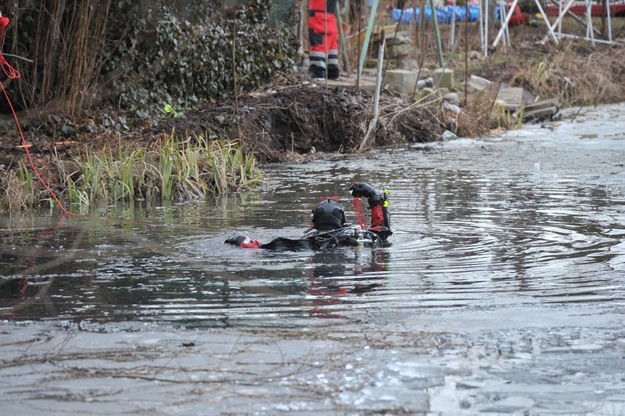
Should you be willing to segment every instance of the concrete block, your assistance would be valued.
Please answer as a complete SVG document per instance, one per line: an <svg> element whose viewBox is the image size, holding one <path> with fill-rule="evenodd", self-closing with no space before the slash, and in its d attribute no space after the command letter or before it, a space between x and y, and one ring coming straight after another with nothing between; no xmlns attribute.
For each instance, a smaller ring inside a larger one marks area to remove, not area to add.
<svg viewBox="0 0 625 416"><path fill-rule="evenodd" d="M523 114L523 121L535 120L539 120L543 119L550 118L556 114L560 110L555 106L550 107L541 108L529 111L525 111ZM517 113L514 115L518 117Z"/></svg>
<svg viewBox="0 0 625 416"><path fill-rule="evenodd" d="M488 89L492 87L492 82L484 78L475 75L471 75L467 81L467 87L472 91L483 91Z"/></svg>
<svg viewBox="0 0 625 416"><path fill-rule="evenodd" d="M512 112L518 111L520 108L524 106L523 88L517 87L504 87L499 90L497 97L497 100L504 102L504 108L509 111Z"/></svg>
<svg viewBox="0 0 625 416"><path fill-rule="evenodd" d="M452 89L454 88L454 72L452 69L444 68L436 68L433 73L434 85L445 88Z"/></svg>
<svg viewBox="0 0 625 416"><path fill-rule="evenodd" d="M409 44L397 44L395 45L391 45L387 47L387 55L388 59L397 59L406 56L410 56L413 52L414 48Z"/></svg>
<svg viewBox="0 0 625 416"><path fill-rule="evenodd" d="M405 96L411 96L414 90L415 84L417 81L417 74L415 71L411 71L398 69L395 69L386 71L385 83L388 88L393 91L401 94Z"/></svg>

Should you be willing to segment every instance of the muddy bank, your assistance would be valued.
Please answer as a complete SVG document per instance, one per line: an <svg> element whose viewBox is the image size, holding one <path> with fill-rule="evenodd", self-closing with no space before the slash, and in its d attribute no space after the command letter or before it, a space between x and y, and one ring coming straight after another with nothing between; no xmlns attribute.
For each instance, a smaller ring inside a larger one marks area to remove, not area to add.
<svg viewBox="0 0 625 416"><path fill-rule="evenodd" d="M287 80L282 78L273 84L233 100L228 100L216 105L205 103L187 111L182 117L163 120L155 131L165 133L175 131L182 135L191 133L200 134L212 134L216 137L230 137L241 141L263 161L282 161L295 155L311 155L317 152L353 152L359 147L373 118L373 98L370 90L341 86L325 86L323 82L313 81L305 77ZM456 128L447 116L440 97L434 96L420 102L410 102L388 92L381 95L380 103L381 113L367 148L438 140L443 130Z"/></svg>

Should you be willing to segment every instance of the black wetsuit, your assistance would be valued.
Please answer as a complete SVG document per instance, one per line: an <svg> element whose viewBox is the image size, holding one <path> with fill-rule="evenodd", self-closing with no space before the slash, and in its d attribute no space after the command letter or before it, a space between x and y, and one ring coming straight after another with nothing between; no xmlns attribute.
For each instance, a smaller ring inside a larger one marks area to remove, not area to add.
<svg viewBox="0 0 625 416"><path fill-rule="evenodd" d="M379 247L384 246L389 244L377 232L369 230L362 231L347 224L344 228L326 231L312 230L307 233L300 239L293 239L282 237L278 237L267 243L260 245L260 248L276 250L300 250L304 249L321 250L342 246L359 247L357 246Z"/></svg>
<svg viewBox="0 0 625 416"><path fill-rule="evenodd" d="M392 233L386 220L384 218L384 225L378 225L364 231L359 227L346 223L344 212L340 204L330 198L316 205L312 212L312 218L313 228L309 230L300 238L295 239L283 237L278 237L267 243L262 243L258 240L252 240L243 235L236 235L227 239L225 243L244 248L259 248L275 250L322 250L340 246L350 246L355 247L359 246L378 247L389 245L386 240ZM381 203L382 199L377 192L367 184L357 184L358 197L371 195L376 198L374 202L376 206L379 205L379 221L382 221L382 208Z"/></svg>

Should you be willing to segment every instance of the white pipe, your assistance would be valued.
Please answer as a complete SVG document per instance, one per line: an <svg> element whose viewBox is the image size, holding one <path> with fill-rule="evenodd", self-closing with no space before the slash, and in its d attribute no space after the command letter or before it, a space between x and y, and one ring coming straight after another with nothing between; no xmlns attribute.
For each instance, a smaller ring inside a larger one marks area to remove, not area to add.
<svg viewBox="0 0 625 416"><path fill-rule="evenodd" d="M374 105L373 114L374 116L369 125L367 132L360 145L357 151L362 151L365 147L371 134L376 126L379 116L379 102L382 79L382 72L384 55L385 43L385 39L384 32L382 32L382 42L379 49L378 54L378 58L377 71L375 92L374 99Z"/></svg>
<svg viewBox="0 0 625 416"><path fill-rule="evenodd" d="M508 27L508 24L515 9L518 3L518 0L514 0L506 16L505 21L503 21L502 26L500 29L498 34L493 43L493 48L495 48L501 38L505 33ZM500 7L500 16L503 16L503 9L501 4Z"/></svg>

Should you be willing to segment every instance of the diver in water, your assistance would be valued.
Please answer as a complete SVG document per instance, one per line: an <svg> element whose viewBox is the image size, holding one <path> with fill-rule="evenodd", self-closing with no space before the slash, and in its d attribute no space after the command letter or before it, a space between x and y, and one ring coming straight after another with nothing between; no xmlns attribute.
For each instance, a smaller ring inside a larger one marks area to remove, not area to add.
<svg viewBox="0 0 625 416"><path fill-rule="evenodd" d="M390 227L390 214L388 210L388 204L387 191L379 192L366 183L356 182L350 188L351 195L356 199L363 197L367 198L369 207L371 211L371 226L365 230L364 226L355 226L346 222L344 211L339 203L331 199L327 199L317 204L312 210L312 219L313 227L306 231L302 237L297 239L278 237L267 243L262 243L258 240L252 240L248 237L243 235L234 235L224 242L244 248L259 248L277 250L295 250L306 249L321 250L341 246L363 246L378 247L390 245L387 240L392 234Z"/></svg>

